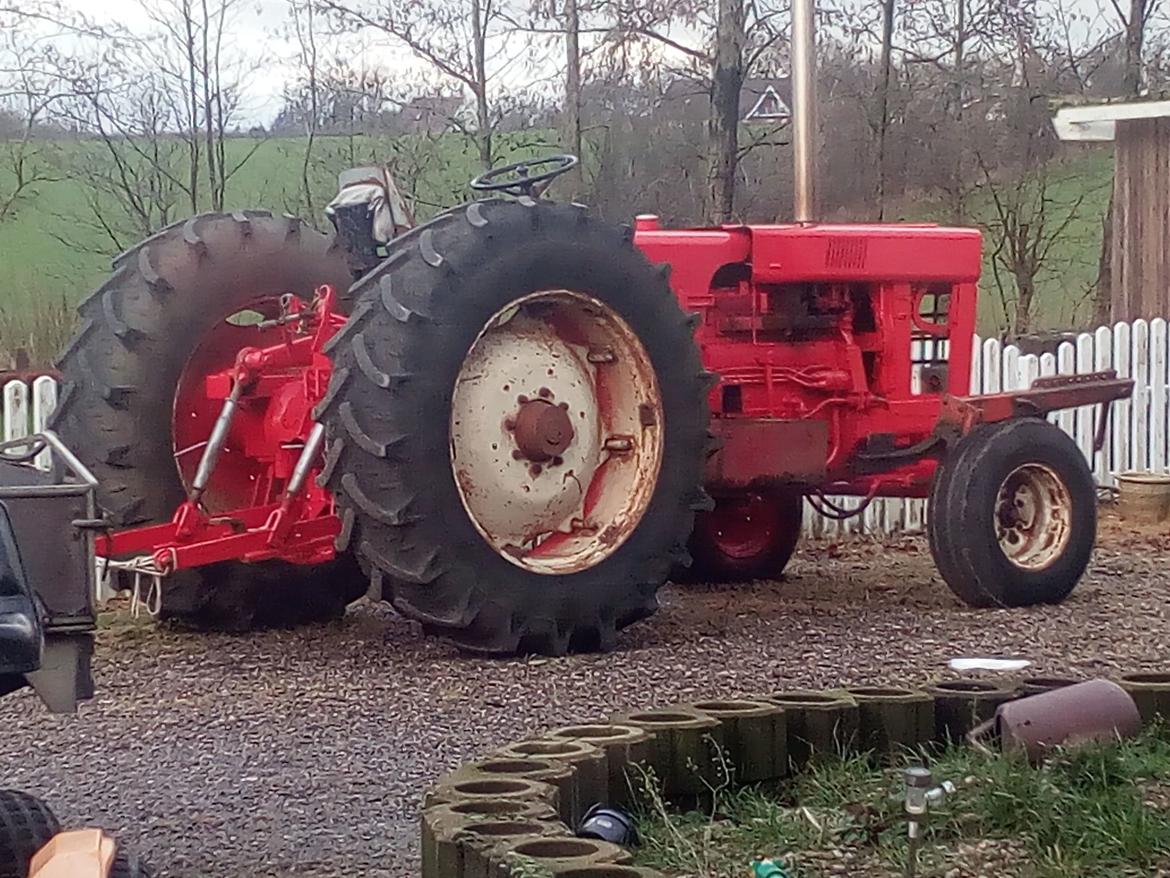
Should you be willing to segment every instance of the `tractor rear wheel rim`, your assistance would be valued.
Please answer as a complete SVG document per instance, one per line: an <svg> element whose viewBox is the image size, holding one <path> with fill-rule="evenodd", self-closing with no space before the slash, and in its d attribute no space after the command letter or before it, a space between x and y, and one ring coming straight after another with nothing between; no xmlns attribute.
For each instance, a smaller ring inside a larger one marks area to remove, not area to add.
<svg viewBox="0 0 1170 878"><path fill-rule="evenodd" d="M635 531L653 496L663 453L662 407L656 376L648 353L632 329L615 310L586 294L554 289L519 297L492 316L471 346L454 384L450 427L450 459L461 501L477 531L497 553L518 567L541 574L560 575L594 567L615 552Z"/></svg>
<svg viewBox="0 0 1170 878"><path fill-rule="evenodd" d="M779 528L779 511L775 503L759 493L752 491L739 496L719 498L714 509L705 516L705 526L709 532L712 540L723 555L734 559L752 559L767 551L775 542Z"/></svg>
<svg viewBox="0 0 1170 878"><path fill-rule="evenodd" d="M1031 463L1018 466L1002 481L997 497L994 521L997 539L1001 549L1011 563L1022 570L1039 571L1053 564L1066 550L1071 534L1071 499L1067 487L1055 471L1042 464Z"/></svg>

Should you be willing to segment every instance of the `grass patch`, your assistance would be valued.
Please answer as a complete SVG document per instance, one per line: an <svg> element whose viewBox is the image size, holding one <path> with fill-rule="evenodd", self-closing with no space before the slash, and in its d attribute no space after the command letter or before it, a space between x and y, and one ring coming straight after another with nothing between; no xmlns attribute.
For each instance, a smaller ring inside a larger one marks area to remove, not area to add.
<svg viewBox="0 0 1170 878"><path fill-rule="evenodd" d="M1093 314L1092 294L1097 283L1104 217L1108 206L1114 165L1112 149L1072 150L1049 166L1045 224L1048 229L1064 228L1037 272L1032 331L1092 328ZM1008 323L1006 311L1014 309L1016 293L1013 279L993 262L993 251L1001 234L994 199L985 185L976 185L968 197L966 225L978 226L984 233L983 267L979 285L977 331L986 337L1002 333ZM934 221L950 224L947 205L926 195L893 210L894 219L917 222ZM1025 209L1018 220L1034 223L1040 221L1033 210Z"/></svg>
<svg viewBox="0 0 1170 878"><path fill-rule="evenodd" d="M907 756L905 764L929 764L936 781L951 780L959 789L943 806L932 810L916 865L919 876L1013 875L1022 878L1086 878L1104 875L1147 876L1170 864L1170 802L1163 794L1170 779L1170 738L1157 729L1133 740L1064 751L1039 768L1011 755L988 755L957 747L931 757ZM885 876L905 874L908 856L901 767L879 768L862 756L822 760L788 783L716 792L711 808L680 813L665 803L652 778L646 779L639 820L643 842L637 860L674 876L717 878L747 875L750 861L768 856L782 861L794 878L828 875Z"/></svg>
<svg viewBox="0 0 1170 878"><path fill-rule="evenodd" d="M89 167L103 167L104 154L96 141L73 140L52 144L51 160L60 173L55 179L37 184L12 214L0 222L0 369L15 349L24 348L36 364L48 364L67 340L75 326L74 307L109 274L111 258L143 237L110 194L97 194L75 178ZM224 208L229 211L256 208L296 214L320 228L328 225L322 209L336 191L337 174L348 167L388 162L395 170L399 185L422 221L470 196L468 181L479 172L478 157L466 138L446 133L439 136L323 136L317 139L308 171L312 210L306 206L301 174L306 139L276 136L259 143L249 137L230 138L226 145L229 165L256 151L228 183ZM495 140L501 164L553 151L554 132L538 130L501 135ZM167 218L172 220L192 214L191 207L178 194ZM0 193L11 187L11 171L0 166Z"/></svg>

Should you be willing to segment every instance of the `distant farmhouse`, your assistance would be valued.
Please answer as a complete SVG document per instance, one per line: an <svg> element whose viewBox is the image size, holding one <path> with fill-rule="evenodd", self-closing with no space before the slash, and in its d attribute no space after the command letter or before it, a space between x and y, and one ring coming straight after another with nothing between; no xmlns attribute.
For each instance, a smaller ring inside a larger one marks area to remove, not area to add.
<svg viewBox="0 0 1170 878"><path fill-rule="evenodd" d="M421 95L411 99L395 114L394 125L398 132L409 134L437 135L453 129L452 121L458 113L464 100L458 95Z"/></svg>

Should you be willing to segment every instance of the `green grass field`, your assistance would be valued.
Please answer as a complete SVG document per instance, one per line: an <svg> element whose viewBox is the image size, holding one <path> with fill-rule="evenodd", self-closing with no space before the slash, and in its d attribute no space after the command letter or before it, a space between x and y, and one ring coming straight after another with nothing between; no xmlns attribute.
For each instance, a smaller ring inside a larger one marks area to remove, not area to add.
<svg viewBox="0 0 1170 878"><path fill-rule="evenodd" d="M36 195L20 205L17 214L0 223L0 257L4 269L0 287L0 351L28 347L36 359L44 359L68 332L71 307L99 283L120 247L95 224L90 188L76 181L102 160L98 143L72 142L56 146L63 179L37 185ZM464 138L448 135L431 138L319 137L310 171L314 210L305 218L320 225L324 220L319 211L334 192L337 171L358 164L388 161L395 167L401 187L415 200L420 219L467 196L466 182L477 172L474 150ZM1102 216L1107 201L1111 156L1098 152L1067 165L1049 191L1055 213L1085 193L1079 216L1065 231L1040 279L1037 328L1057 328L1082 325L1087 317L1086 294L1095 277ZM228 210L259 207L307 215L300 181L304 142L301 138L274 138L258 145L246 138L229 141L229 166L253 148L256 152L229 182L225 206ZM502 161L539 154L550 149L548 132L535 132L511 136L498 144ZM993 274L985 268L979 327L987 335L1001 328L1003 311ZM140 236L128 228L110 197L97 199L102 212L124 230L117 237L122 245L129 246ZM926 199L906 213L914 220L939 219L944 211ZM989 198L977 193L971 201L976 223L992 218ZM177 203L170 217L175 220L190 213L190 204ZM0 193L11 184L0 168Z"/></svg>
<svg viewBox="0 0 1170 878"><path fill-rule="evenodd" d="M62 179L37 185L35 196L21 203L16 214L0 223L0 363L15 348L25 347L36 361L46 362L70 334L72 308L107 275L111 258L141 238L111 196L97 196L97 206L119 235L105 233L95 221L92 188L76 182L87 170L105 161L99 143L72 142L55 146ZM255 151L228 182L224 209L262 208L299 215L317 226L328 225L321 211L336 190L336 173L348 167L389 161L396 169L399 185L416 205L420 220L468 195L467 183L478 171L472 144L458 136L386 138L329 136L317 138L309 171L313 210L306 209L301 180L305 143L303 138L272 138L259 144L244 138L227 141L229 168L251 151ZM545 131L496 139L502 162L549 152ZM172 221L191 214L190 201L178 200L169 217ZM10 188L11 179L0 166L0 193ZM209 209L205 199L200 199L200 210Z"/></svg>

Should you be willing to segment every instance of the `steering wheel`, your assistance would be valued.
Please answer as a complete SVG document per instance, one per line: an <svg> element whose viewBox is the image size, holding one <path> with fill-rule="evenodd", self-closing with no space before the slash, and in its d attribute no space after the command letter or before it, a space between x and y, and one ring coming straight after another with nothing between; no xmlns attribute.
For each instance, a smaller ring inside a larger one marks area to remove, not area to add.
<svg viewBox="0 0 1170 878"><path fill-rule="evenodd" d="M579 158L570 154L560 154L532 160L521 161L488 170L471 181L470 187L477 192L486 192L497 191L516 196L537 196L547 188L547 183L570 170L579 163ZM537 169L548 165L547 171L532 173L533 169Z"/></svg>

